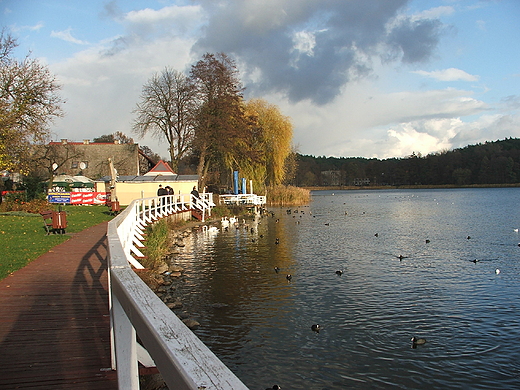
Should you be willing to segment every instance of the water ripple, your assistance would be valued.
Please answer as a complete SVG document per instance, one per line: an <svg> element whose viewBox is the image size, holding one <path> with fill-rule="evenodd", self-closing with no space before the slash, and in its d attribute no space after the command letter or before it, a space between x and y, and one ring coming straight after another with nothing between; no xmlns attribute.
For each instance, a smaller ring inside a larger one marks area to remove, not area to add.
<svg viewBox="0 0 520 390"><path fill-rule="evenodd" d="M519 188L506 189L354 191L316 192L310 207L294 208L289 215L285 209L274 209L277 218L263 217L255 230L233 229L210 238L196 233L177 260L185 269L186 279L176 288L185 303L185 309L202 323L196 334L251 388L265 388L271 383L294 389L427 389L511 389L520 388L520 361L516 342L520 336L519 299L520 253L517 245L519 238L511 227L518 227L520 216L517 205ZM426 344L412 348L412 335L428 339ZM322 329L317 334L309 327L318 322Z"/></svg>

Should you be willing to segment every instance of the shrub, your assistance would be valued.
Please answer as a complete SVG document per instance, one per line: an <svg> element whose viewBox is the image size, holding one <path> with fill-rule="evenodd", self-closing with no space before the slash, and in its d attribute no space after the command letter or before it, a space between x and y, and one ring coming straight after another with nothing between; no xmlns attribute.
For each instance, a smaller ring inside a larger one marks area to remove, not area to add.
<svg viewBox="0 0 520 390"><path fill-rule="evenodd" d="M307 204L310 202L310 191L306 189L298 187L290 186L286 186L280 185L278 186L270 187L267 192L267 204L273 206L293 206Z"/></svg>
<svg viewBox="0 0 520 390"><path fill-rule="evenodd" d="M39 199L35 199L30 201L25 201L25 193L10 193L5 196L5 200L0 204L0 212L20 211L37 214L45 210L53 209L55 207L49 204L46 200Z"/></svg>

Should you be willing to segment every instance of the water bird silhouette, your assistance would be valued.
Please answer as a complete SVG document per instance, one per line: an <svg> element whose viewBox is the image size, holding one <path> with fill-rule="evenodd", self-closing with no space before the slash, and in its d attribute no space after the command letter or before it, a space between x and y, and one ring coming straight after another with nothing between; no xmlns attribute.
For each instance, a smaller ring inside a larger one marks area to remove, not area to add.
<svg viewBox="0 0 520 390"><path fill-rule="evenodd" d="M335 273L339 276L341 276L343 273L343 271L341 270L337 270Z"/></svg>
<svg viewBox="0 0 520 390"><path fill-rule="evenodd" d="M419 345L423 345L427 342L426 339L422 338L416 338L414 335L411 339L412 343L412 348L416 348L418 344Z"/></svg>
<svg viewBox="0 0 520 390"><path fill-rule="evenodd" d="M277 265L276 267L275 265L274 270L276 273L279 273L280 269Z"/></svg>
<svg viewBox="0 0 520 390"><path fill-rule="evenodd" d="M317 333L319 333L319 332L321 328L322 327L318 324L314 324L311 326L311 330Z"/></svg>
<svg viewBox="0 0 520 390"><path fill-rule="evenodd" d="M286 277L287 280L290 281L292 280L292 275L291 274L287 274Z"/></svg>

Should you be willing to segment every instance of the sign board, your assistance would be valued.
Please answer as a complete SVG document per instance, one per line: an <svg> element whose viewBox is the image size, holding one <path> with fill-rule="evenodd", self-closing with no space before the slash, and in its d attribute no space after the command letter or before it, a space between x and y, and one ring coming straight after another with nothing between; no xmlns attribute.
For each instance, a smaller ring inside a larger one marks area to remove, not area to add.
<svg viewBox="0 0 520 390"><path fill-rule="evenodd" d="M49 192L48 195L48 202L51 203L78 204L99 204L103 205L106 204L107 194L106 192Z"/></svg>
<svg viewBox="0 0 520 390"><path fill-rule="evenodd" d="M50 203L54 203L67 204L71 203L71 193L69 192L49 192L48 195L48 202Z"/></svg>

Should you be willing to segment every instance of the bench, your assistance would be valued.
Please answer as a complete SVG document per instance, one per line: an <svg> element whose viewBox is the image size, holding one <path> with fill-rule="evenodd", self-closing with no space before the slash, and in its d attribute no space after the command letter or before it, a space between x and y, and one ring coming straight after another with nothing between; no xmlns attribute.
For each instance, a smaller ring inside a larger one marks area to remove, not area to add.
<svg viewBox="0 0 520 390"><path fill-rule="evenodd" d="M55 234L65 234L65 230L67 226L66 211L57 211L47 210L40 213L42 215L44 226L48 236L51 232Z"/></svg>
<svg viewBox="0 0 520 390"><path fill-rule="evenodd" d="M119 201L107 201L106 204L109 208L112 215L117 215L120 211L120 206Z"/></svg>

